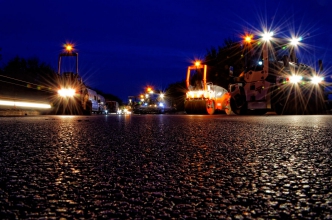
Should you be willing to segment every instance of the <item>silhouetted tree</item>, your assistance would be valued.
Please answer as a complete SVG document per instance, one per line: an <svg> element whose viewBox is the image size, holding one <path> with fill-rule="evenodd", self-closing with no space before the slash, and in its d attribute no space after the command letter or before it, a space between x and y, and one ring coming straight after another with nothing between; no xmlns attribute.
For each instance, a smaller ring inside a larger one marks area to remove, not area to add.
<svg viewBox="0 0 332 220"><path fill-rule="evenodd" d="M10 97L27 98L37 98L44 99L50 96L51 93L54 93L55 77L56 73L48 64L41 62L36 58L31 58L27 59L23 58L17 56L11 60L4 66L3 70L0 75L0 91L2 95Z"/></svg>
<svg viewBox="0 0 332 220"><path fill-rule="evenodd" d="M242 52L242 45L239 43L232 40L229 38L224 40L224 45L216 47L211 47L209 51L208 49L205 58L205 64L208 65L208 73L207 77L209 78L206 80L215 84L223 87L227 89L229 82L230 84L229 70L232 65L234 70L232 75L237 76L244 70L244 61Z"/></svg>
<svg viewBox="0 0 332 220"><path fill-rule="evenodd" d="M40 84L44 85L45 83L49 83L53 81L54 80L55 72L50 65L47 64L43 62L40 62L38 58L31 58L27 59L16 56L16 57L11 60L5 65L4 69L4 73L6 76L10 76L12 78L24 81L28 82L26 83Z"/></svg>
<svg viewBox="0 0 332 220"><path fill-rule="evenodd" d="M185 81L181 81L179 82L178 82L170 84L166 90L165 94L165 98L168 103L173 107L175 107L177 111L184 111L184 103L187 89L186 88Z"/></svg>

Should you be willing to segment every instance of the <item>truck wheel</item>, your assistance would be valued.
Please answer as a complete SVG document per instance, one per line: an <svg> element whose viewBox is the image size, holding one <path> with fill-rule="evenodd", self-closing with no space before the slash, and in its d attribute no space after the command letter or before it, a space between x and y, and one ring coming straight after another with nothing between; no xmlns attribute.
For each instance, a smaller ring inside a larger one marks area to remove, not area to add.
<svg viewBox="0 0 332 220"><path fill-rule="evenodd" d="M83 113L85 115L91 115L92 113L92 102L91 101L87 101L86 103L86 107Z"/></svg>
<svg viewBox="0 0 332 220"><path fill-rule="evenodd" d="M236 115L245 115L247 112L247 108L246 104L244 100L243 101L242 105L238 106L238 104L241 98L242 100L242 97L236 97L236 100L233 98L230 99L230 103L231 109Z"/></svg>
<svg viewBox="0 0 332 220"><path fill-rule="evenodd" d="M209 115L213 115L215 111L215 104L213 100L210 100L206 101L206 111Z"/></svg>
<svg viewBox="0 0 332 220"><path fill-rule="evenodd" d="M225 111L226 115L234 115L236 114L232 111L231 104L230 105L231 98L227 98L225 106Z"/></svg>
<svg viewBox="0 0 332 220"><path fill-rule="evenodd" d="M275 114L282 115L287 112L284 111L285 106L281 103L280 102L276 102L275 104L274 102L274 111L277 113Z"/></svg>
<svg viewBox="0 0 332 220"><path fill-rule="evenodd" d="M276 114L280 115L289 114L289 111L287 109L287 105L286 107L287 102L286 98L287 96L283 93L285 92L278 92L278 90L274 90L271 96L272 98L271 103L272 101L272 107Z"/></svg>

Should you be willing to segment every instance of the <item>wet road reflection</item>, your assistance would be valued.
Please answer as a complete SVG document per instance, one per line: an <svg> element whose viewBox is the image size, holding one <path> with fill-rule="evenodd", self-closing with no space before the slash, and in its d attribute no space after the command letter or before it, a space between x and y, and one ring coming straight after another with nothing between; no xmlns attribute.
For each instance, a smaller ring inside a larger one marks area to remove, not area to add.
<svg viewBox="0 0 332 220"><path fill-rule="evenodd" d="M133 115L129 116L113 115L87 116L55 116L0 118L0 197L1 215L6 219L21 218L153 218L228 218L241 219L264 218L330 218L332 213L331 166L331 136L332 117L328 115L322 116L264 116L228 117L223 115L209 116L165 115Z"/></svg>

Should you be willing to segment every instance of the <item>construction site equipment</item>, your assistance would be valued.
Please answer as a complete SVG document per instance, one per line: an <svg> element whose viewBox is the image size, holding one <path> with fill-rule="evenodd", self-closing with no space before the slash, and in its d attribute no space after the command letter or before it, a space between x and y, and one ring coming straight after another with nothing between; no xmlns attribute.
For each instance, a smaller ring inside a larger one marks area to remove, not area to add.
<svg viewBox="0 0 332 220"><path fill-rule="evenodd" d="M244 46L244 54L246 57L246 70L238 77L234 77L234 83L229 85L230 103L230 111L225 113L233 114L264 114L268 111L274 111L278 114L318 114L325 113L327 109L327 96L325 92L325 86L324 77L322 71L322 63L320 60L320 70L316 71L308 65L299 63L296 54L296 47L300 39L294 39L290 41L273 37L273 33L265 33L262 38L248 42Z"/></svg>
<svg viewBox="0 0 332 220"><path fill-rule="evenodd" d="M138 114L162 114L166 112L168 108L164 99L164 95L162 92L158 91L154 91L154 90L151 86L147 86L149 87L146 87L144 93L139 96L139 102L133 105L133 113Z"/></svg>
<svg viewBox="0 0 332 220"><path fill-rule="evenodd" d="M74 52L72 45L66 45L66 49L65 52L59 54L58 67L57 84L59 88L58 91L58 95L55 101L54 105L56 114L82 115L82 114L89 115L92 113L92 103L89 99L89 92L87 86L83 82L82 78L78 75L78 53ZM63 57L74 57L76 62L76 72L61 72L61 62Z"/></svg>
<svg viewBox="0 0 332 220"><path fill-rule="evenodd" d="M185 104L185 111L189 114L207 114L211 115L215 113L215 111L228 111L227 104L227 100L229 100L229 94L227 90L219 86L207 81L207 65L203 65L197 61L194 66L189 66L187 71L186 84L187 90Z"/></svg>
<svg viewBox="0 0 332 220"><path fill-rule="evenodd" d="M116 101L106 101L106 109L108 114L117 113L119 109L119 103Z"/></svg>

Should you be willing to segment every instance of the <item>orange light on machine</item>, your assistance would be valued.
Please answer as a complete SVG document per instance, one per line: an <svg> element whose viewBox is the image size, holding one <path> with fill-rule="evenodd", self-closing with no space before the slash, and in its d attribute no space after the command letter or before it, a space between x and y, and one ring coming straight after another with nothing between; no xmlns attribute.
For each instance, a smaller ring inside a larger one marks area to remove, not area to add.
<svg viewBox="0 0 332 220"><path fill-rule="evenodd" d="M195 61L195 66L198 67L202 64L201 63L200 61Z"/></svg>
<svg viewBox="0 0 332 220"><path fill-rule="evenodd" d="M74 48L75 47L71 44L65 44L64 46L66 51L68 52L72 52L72 51Z"/></svg>
<svg viewBox="0 0 332 220"><path fill-rule="evenodd" d="M151 87L147 87L147 93L153 93L153 91Z"/></svg>
<svg viewBox="0 0 332 220"><path fill-rule="evenodd" d="M253 36L254 35L246 35L244 38L245 42L250 43L252 42Z"/></svg>

